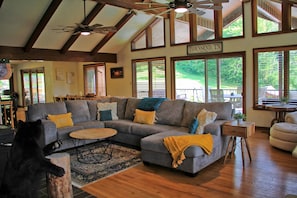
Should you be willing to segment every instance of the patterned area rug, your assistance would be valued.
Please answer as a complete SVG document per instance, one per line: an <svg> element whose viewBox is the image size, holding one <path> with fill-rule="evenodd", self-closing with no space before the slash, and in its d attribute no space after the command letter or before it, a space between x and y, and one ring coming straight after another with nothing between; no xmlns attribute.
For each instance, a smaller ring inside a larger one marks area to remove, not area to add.
<svg viewBox="0 0 297 198"><path fill-rule="evenodd" d="M120 145L113 143L109 147L105 147L107 142L100 142L95 144L85 146L83 149L86 150L81 153L83 161L83 163L77 160L77 153L76 149L69 150L71 157L71 172L72 182L74 186L80 187L97 180L111 175L128 168L136 165L140 163L141 161L140 155L140 151L135 149L130 148ZM112 152L112 157L108 160L104 154L103 158L104 158L102 163L94 163L94 158L98 159L101 155L88 155L89 148L95 153L103 153L105 148L105 153L109 153Z"/></svg>

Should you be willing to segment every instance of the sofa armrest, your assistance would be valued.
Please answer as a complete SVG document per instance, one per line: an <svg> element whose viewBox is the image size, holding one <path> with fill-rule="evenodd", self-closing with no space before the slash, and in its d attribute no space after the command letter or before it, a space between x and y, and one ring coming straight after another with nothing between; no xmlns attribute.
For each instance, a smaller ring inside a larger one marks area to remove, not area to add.
<svg viewBox="0 0 297 198"><path fill-rule="evenodd" d="M55 141L57 141L57 129L55 123L49 120L43 119L42 118L43 132L40 138L40 142L42 146L44 146Z"/></svg>
<svg viewBox="0 0 297 198"><path fill-rule="evenodd" d="M219 122L214 122L212 123L211 123L205 126L204 129L204 133L209 133L213 135L220 136L221 134L221 123Z"/></svg>
<svg viewBox="0 0 297 198"><path fill-rule="evenodd" d="M290 112L292 113L287 113L285 117L285 122L296 124L297 124L297 112Z"/></svg>

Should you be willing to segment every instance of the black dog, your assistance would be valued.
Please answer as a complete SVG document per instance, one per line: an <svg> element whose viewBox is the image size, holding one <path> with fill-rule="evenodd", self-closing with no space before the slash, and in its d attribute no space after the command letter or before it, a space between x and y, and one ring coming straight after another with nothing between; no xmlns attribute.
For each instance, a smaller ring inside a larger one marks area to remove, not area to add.
<svg viewBox="0 0 297 198"><path fill-rule="evenodd" d="M41 120L38 120L34 122L25 122L19 121L16 134L14 140L13 144L11 148L10 155L6 164L0 189L0 197L15 198L33 198L38 197L39 186L41 179L45 172L47 172L56 175L54 176L62 177L65 173L64 169L53 164L45 157L44 153L48 154L58 146L59 146L59 142L54 142L44 147L44 150L39 146L38 141L41 135L43 129L41 124Z"/></svg>

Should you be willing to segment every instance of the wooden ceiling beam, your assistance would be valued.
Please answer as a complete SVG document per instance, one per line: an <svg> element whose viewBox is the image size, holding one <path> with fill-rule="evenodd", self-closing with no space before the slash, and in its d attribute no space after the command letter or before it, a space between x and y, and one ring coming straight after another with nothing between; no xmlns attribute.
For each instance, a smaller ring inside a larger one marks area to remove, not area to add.
<svg viewBox="0 0 297 198"><path fill-rule="evenodd" d="M105 4L107 4L123 8L130 9L135 9L138 7L135 4L135 2L142 2L141 0L137 1L133 0L124 0L126 1L120 0L92 0L94 1Z"/></svg>
<svg viewBox="0 0 297 198"><path fill-rule="evenodd" d="M34 44L49 21L62 1L63 0L52 0L51 4L50 5L39 22L35 29L31 35L24 48L24 51L27 52L31 50Z"/></svg>
<svg viewBox="0 0 297 198"><path fill-rule="evenodd" d="M106 34L104 38L95 46L91 52L92 55L96 54L114 35L117 32L108 32L110 33ZM124 16L115 26L117 30L121 29L134 15L136 13L132 12L130 12Z"/></svg>
<svg viewBox="0 0 297 198"><path fill-rule="evenodd" d="M28 52L24 52L23 48L19 47L14 47L0 46L0 57L1 57L12 60L34 60L55 61L61 61L82 62L102 62L117 63L117 56L116 54L106 53L97 53L93 55L92 55L88 52L69 51L67 54L61 54L59 50L37 49L33 48Z"/></svg>
<svg viewBox="0 0 297 198"><path fill-rule="evenodd" d="M4 0L0 0L0 8L1 8Z"/></svg>
<svg viewBox="0 0 297 198"><path fill-rule="evenodd" d="M82 22L82 24L89 25L90 23L98 14L103 8L106 5L98 2L95 7L92 10ZM61 53L63 54L67 53L69 49L78 38L81 35L79 34L75 34L77 35L73 35L69 38L61 49Z"/></svg>

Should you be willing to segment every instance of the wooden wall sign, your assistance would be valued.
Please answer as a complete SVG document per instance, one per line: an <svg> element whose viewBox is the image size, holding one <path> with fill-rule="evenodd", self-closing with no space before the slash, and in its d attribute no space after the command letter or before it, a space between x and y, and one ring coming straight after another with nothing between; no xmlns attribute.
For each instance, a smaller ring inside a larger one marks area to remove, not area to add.
<svg viewBox="0 0 297 198"><path fill-rule="evenodd" d="M187 48L187 54L190 55L207 54L214 53L218 53L223 52L223 47L222 42L213 42L211 43L206 43L200 44L188 45Z"/></svg>

